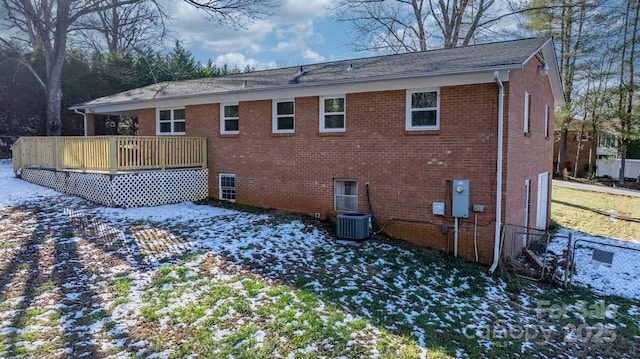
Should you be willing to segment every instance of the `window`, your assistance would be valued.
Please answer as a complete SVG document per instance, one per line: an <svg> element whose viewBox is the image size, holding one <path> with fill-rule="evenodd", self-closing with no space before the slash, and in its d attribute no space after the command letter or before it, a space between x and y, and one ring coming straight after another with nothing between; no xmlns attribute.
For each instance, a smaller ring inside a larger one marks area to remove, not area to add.
<svg viewBox="0 0 640 359"><path fill-rule="evenodd" d="M184 108L180 109L161 109L157 111L157 135L185 135L185 126L186 122L185 117L185 109Z"/></svg>
<svg viewBox="0 0 640 359"><path fill-rule="evenodd" d="M235 134L239 133L239 108L238 104L227 104L225 105L221 105L221 122L220 124L221 128L220 130L221 134Z"/></svg>
<svg viewBox="0 0 640 359"><path fill-rule="evenodd" d="M351 180L340 180L336 179L334 182L335 211L350 212L358 212L358 200L357 181Z"/></svg>
<svg viewBox="0 0 640 359"><path fill-rule="evenodd" d="M236 197L235 180L235 174L219 174L219 196L220 200L225 200L235 202Z"/></svg>
<svg viewBox="0 0 640 359"><path fill-rule="evenodd" d="M548 138L549 136L549 131L550 107L549 105L545 105L545 117L544 122L544 134L545 138Z"/></svg>
<svg viewBox="0 0 640 359"><path fill-rule="evenodd" d="M345 132L345 96L335 96L333 97L321 97L320 102L321 102L320 117L320 132Z"/></svg>
<svg viewBox="0 0 640 359"><path fill-rule="evenodd" d="M294 133L294 100L273 100L273 133Z"/></svg>
<svg viewBox="0 0 640 359"><path fill-rule="evenodd" d="M417 91L408 90L407 93L406 116L406 130L439 130L439 90Z"/></svg>
<svg viewBox="0 0 640 359"><path fill-rule="evenodd" d="M529 127L530 107L530 101L531 97L529 93L525 90L524 99L524 132L525 134L529 134Z"/></svg>

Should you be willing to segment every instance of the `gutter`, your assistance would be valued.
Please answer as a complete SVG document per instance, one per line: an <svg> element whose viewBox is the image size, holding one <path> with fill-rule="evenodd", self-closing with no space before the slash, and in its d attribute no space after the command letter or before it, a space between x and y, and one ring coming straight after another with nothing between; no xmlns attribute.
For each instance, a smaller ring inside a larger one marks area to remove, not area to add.
<svg viewBox="0 0 640 359"><path fill-rule="evenodd" d="M504 87L499 77L498 71L494 71L494 79L499 88L498 101L498 129L497 133L498 137L497 148L497 161L496 184L496 219L494 245L494 254L493 263L489 270L489 273L494 273L498 266L500 258L501 238L501 229L502 225L501 221L502 213L502 180L503 158L503 141L504 119Z"/></svg>
<svg viewBox="0 0 640 359"><path fill-rule="evenodd" d="M83 116L83 122L84 136L87 137L87 122L86 113L82 112L77 108L73 108L74 112Z"/></svg>

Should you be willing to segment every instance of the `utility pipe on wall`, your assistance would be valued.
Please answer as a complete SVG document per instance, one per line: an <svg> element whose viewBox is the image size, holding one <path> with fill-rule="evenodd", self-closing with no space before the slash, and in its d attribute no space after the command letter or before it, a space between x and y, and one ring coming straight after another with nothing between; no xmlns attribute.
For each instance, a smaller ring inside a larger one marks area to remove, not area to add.
<svg viewBox="0 0 640 359"><path fill-rule="evenodd" d="M496 184L496 221L495 226L494 249L493 263L489 270L492 274L497 268L500 258L501 234L502 200L502 180L503 158L503 139L504 117L504 87L499 77L498 71L494 71L494 79L499 88L498 101L498 115L497 148L497 161Z"/></svg>
<svg viewBox="0 0 640 359"><path fill-rule="evenodd" d="M477 239L477 228L478 218L478 214L476 211L475 215L474 224L474 237L473 239L474 245L475 261L478 262L478 258Z"/></svg>
<svg viewBox="0 0 640 359"><path fill-rule="evenodd" d="M454 257L458 257L458 240L459 236L458 232L459 230L458 221L458 217L455 217L454 232Z"/></svg>

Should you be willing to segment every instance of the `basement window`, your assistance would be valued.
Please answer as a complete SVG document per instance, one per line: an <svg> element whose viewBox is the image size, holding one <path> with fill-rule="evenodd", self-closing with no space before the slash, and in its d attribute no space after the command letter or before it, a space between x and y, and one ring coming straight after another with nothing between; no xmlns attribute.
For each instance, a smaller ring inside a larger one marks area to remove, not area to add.
<svg viewBox="0 0 640 359"><path fill-rule="evenodd" d="M439 129L439 90L407 90L406 109L406 131L437 130Z"/></svg>
<svg viewBox="0 0 640 359"><path fill-rule="evenodd" d="M353 180L339 179L334 180L334 210L341 212L358 212L358 198L357 181Z"/></svg>
<svg viewBox="0 0 640 359"><path fill-rule="evenodd" d="M156 114L157 116L157 127L156 135L185 135L186 121L185 110L183 107L178 109L158 109Z"/></svg>
<svg viewBox="0 0 640 359"><path fill-rule="evenodd" d="M220 200L224 200L228 201L235 202L236 197L235 176L234 174L221 173L219 176L219 196Z"/></svg>

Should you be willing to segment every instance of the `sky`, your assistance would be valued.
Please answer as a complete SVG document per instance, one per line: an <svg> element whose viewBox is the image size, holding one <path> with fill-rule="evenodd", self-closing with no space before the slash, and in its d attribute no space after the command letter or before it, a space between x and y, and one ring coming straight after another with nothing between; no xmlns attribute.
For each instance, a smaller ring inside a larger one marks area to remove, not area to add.
<svg viewBox="0 0 640 359"><path fill-rule="evenodd" d="M308 64L366 57L376 55L370 52L355 52L348 44L350 40L349 34L354 31L349 23L336 22L329 7L333 0L280 0L280 5L271 16L254 21L241 28L234 28L210 21L204 13L189 5L187 1L171 0L160 0L161 6L170 19L164 22L170 35L161 46L168 51L175 47L175 41L179 40L182 46L189 50L197 61L205 65L209 60L219 66L225 65L242 69L249 66L257 70L270 68L296 66ZM518 26L512 21L496 23L500 33L492 33L489 38L493 40L504 40ZM491 12L501 13L505 11L504 2L497 2L492 8ZM438 33L434 23L431 31ZM0 6L0 17L2 17L4 9Z"/></svg>
<svg viewBox="0 0 640 359"><path fill-rule="evenodd" d="M232 67L236 66L241 69L248 65L256 69L292 66L362 57L373 54L352 51L347 45L349 25L337 22L331 18L328 8L330 0L281 0L281 6L274 15L255 21L243 28L233 29L208 20L202 13L182 1L169 1L164 8L171 14L173 19L168 25L171 35L179 40L183 46L191 52L196 60L204 64L210 59L218 66L226 64ZM170 43L165 47L173 48L174 44Z"/></svg>
<svg viewBox="0 0 640 359"><path fill-rule="evenodd" d="M163 0L164 11L173 19L166 24L172 38L163 46L167 49L174 49L175 39L179 40L182 46L189 50L197 61L205 64L210 60L218 66L227 65L241 69L249 66L257 70L270 68L296 66L308 64L366 57L377 55L371 52L356 52L348 45L351 39L349 33L354 31L350 24L336 21L330 9L331 0L280 0L280 6L273 15L250 23L244 27L236 29L208 20L206 16L185 1ZM506 17L490 26L482 36L481 42L497 41L514 38L519 31L516 19L512 17ZM490 18L499 14L509 13L505 2L497 2L485 15ZM427 31L436 34L440 32L434 23L429 22ZM434 45L430 39L428 45Z"/></svg>

